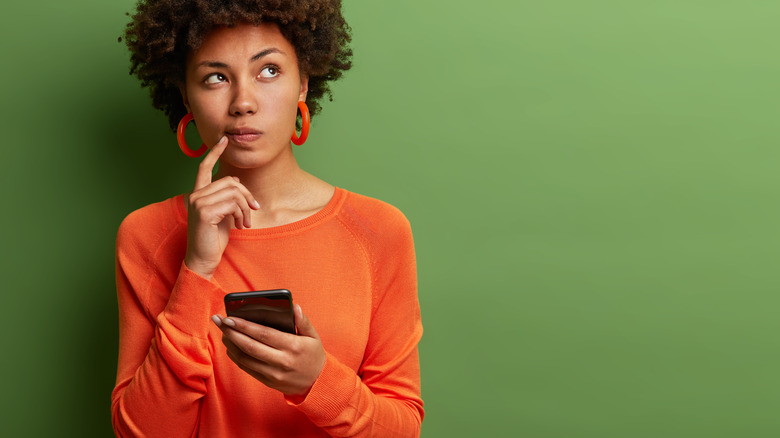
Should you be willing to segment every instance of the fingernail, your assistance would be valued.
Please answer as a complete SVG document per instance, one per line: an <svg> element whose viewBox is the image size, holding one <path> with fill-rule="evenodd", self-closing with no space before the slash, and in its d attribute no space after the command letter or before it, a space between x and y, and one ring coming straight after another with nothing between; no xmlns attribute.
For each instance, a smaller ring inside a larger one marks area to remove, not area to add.
<svg viewBox="0 0 780 438"><path fill-rule="evenodd" d="M211 319L218 327L221 326L222 322L222 321L218 315L212 315Z"/></svg>
<svg viewBox="0 0 780 438"><path fill-rule="evenodd" d="M260 209L260 204L255 200L253 200L253 204L256 209Z"/></svg>
<svg viewBox="0 0 780 438"><path fill-rule="evenodd" d="M226 318L222 320L223 323L231 327L235 327L235 322L230 318Z"/></svg>

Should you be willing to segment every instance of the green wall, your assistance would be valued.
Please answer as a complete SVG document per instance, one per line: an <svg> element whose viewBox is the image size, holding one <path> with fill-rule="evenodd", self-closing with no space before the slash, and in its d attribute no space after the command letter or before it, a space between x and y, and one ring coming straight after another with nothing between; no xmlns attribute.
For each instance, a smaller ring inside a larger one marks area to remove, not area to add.
<svg viewBox="0 0 780 438"><path fill-rule="evenodd" d="M520 436L537 437L774 437L780 435L779 256L780 188L780 60L778 53L780 3L754 0L592 1L346 1L345 12L354 32L355 66L335 88L335 98L313 124L309 142L296 150L305 169L337 185L391 202L407 213L415 233L425 334L421 346L426 437ZM180 154L162 114L152 110L146 93L128 73L127 51L118 41L133 1L48 0L3 6L0 16L2 173L2 355L1 428L7 436L110 436L109 405L116 363L117 316L113 278L113 244L118 223L130 210L190 189L197 163Z"/></svg>

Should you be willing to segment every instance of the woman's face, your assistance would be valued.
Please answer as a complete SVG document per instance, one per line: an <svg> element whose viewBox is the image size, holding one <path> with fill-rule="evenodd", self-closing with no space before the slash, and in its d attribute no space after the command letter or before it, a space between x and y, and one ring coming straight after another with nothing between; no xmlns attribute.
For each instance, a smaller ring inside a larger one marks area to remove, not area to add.
<svg viewBox="0 0 780 438"><path fill-rule="evenodd" d="M305 100L307 89L307 78L300 76L294 49L273 23L265 23L258 26L244 24L229 28L218 28L207 35L199 49L189 54L186 61L185 84L182 90L185 105L193 114L198 131L206 145L211 147L224 135L228 137L229 144L221 159L233 166L241 168L259 167L272 161L281 154L290 153L290 139L294 129L298 100Z"/></svg>

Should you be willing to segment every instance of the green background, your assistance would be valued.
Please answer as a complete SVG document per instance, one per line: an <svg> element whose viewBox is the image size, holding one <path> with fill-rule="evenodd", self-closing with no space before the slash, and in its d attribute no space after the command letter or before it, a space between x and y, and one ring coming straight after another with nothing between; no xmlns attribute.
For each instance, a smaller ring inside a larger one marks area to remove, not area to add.
<svg viewBox="0 0 780 438"><path fill-rule="evenodd" d="M538 437L774 437L780 434L779 256L780 118L779 2L698 0L404 1L385 2L346 0L345 13L354 31L354 65L314 123L308 143L295 150L304 168L334 184L393 203L407 214L415 233L425 336L421 344L425 437L519 436ZM6 436L110 436L110 398L116 365L117 319L113 273L113 240L121 218L136 208L190 189L198 161L181 156L163 115L152 109L147 94L129 74L127 50L118 41L133 1L48 0L4 5L0 14L2 158L2 351L0 426Z"/></svg>

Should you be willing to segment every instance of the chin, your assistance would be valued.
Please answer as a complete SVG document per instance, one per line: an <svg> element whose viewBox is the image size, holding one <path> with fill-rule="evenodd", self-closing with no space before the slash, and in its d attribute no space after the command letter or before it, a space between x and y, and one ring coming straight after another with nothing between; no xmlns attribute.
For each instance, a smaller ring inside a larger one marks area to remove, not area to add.
<svg viewBox="0 0 780 438"><path fill-rule="evenodd" d="M239 169L247 170L265 167L277 161L283 160L284 153L280 151L273 152L267 149L261 148L254 148L250 149L242 145L233 149L229 146L219 161L224 163L225 165Z"/></svg>

